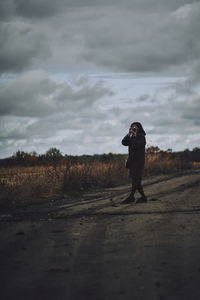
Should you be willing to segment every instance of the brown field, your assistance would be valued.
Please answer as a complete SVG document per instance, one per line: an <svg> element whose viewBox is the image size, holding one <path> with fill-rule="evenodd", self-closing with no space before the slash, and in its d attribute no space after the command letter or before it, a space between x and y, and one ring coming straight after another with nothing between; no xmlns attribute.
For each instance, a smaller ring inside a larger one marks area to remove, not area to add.
<svg viewBox="0 0 200 300"><path fill-rule="evenodd" d="M124 159L108 163L97 162L89 163L51 166L20 167L6 168L0 168L0 208L18 207L18 206L43 202L52 199L65 198L72 194L76 195L89 190L96 188L112 187L126 184L130 182L128 171L125 167ZM185 163L177 159L171 158L170 153L162 152L147 155L145 167L145 176L173 173L179 171L191 168L198 167L199 163Z"/></svg>
<svg viewBox="0 0 200 300"><path fill-rule="evenodd" d="M101 163L97 162L92 164L76 164L68 166L59 166L55 167L51 166L24 167L4 168L0 169L0 190L1 194L0 199L0 206L10 207L19 206L23 204L41 202L45 200L67 196L68 194L77 193L87 190L93 187L105 187L117 185L120 179L122 184L127 181L127 175L120 163Z"/></svg>

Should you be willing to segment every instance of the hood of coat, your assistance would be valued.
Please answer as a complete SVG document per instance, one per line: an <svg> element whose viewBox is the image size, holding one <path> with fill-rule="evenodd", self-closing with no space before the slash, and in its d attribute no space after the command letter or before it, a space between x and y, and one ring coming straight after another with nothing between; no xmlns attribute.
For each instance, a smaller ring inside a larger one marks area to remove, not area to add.
<svg viewBox="0 0 200 300"><path fill-rule="evenodd" d="M145 135L146 135L146 133L143 128L143 127L140 122L134 122L131 124L131 128L134 124L135 125L139 128L139 133Z"/></svg>

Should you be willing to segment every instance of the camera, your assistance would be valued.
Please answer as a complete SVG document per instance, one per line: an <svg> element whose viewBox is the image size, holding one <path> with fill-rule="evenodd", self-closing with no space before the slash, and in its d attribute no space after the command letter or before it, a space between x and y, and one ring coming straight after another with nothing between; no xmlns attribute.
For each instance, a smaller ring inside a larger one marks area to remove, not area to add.
<svg viewBox="0 0 200 300"><path fill-rule="evenodd" d="M132 130L134 131L132 132L137 132L137 128L135 127L134 126Z"/></svg>

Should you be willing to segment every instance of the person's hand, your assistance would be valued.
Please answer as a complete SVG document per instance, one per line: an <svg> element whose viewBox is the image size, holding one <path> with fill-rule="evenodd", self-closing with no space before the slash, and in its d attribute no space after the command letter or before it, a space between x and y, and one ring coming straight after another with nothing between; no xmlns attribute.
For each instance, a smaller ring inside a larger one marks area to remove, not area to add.
<svg viewBox="0 0 200 300"><path fill-rule="evenodd" d="M129 134L133 134L134 137L136 137L138 132L138 128L135 124L129 128Z"/></svg>
<svg viewBox="0 0 200 300"><path fill-rule="evenodd" d="M133 130L133 127L130 127L129 130L129 134L133 134L134 137L138 136L137 135L137 130ZM135 127L136 129L136 126Z"/></svg>
<svg viewBox="0 0 200 300"><path fill-rule="evenodd" d="M138 136L137 135L137 131L138 130L134 131L133 132L134 137Z"/></svg>
<svg viewBox="0 0 200 300"><path fill-rule="evenodd" d="M134 134L132 127L130 127L129 130L129 134Z"/></svg>

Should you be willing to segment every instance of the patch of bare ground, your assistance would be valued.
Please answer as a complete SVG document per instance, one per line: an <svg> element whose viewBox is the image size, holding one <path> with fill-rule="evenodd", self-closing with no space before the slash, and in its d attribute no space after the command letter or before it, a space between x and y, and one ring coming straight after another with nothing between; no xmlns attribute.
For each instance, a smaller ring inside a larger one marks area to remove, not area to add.
<svg viewBox="0 0 200 300"><path fill-rule="evenodd" d="M80 299L141 299L199 299L200 295L199 283L200 269L200 238L200 184L200 169L186 171L182 174L155 176L144 180L144 186L148 199L148 203L120 205L130 190L130 185L107 189L84 195L80 199L68 201L61 201L56 204L30 207L22 210L17 210L0 216L0 254L1 266L0 270L2 299Z"/></svg>

